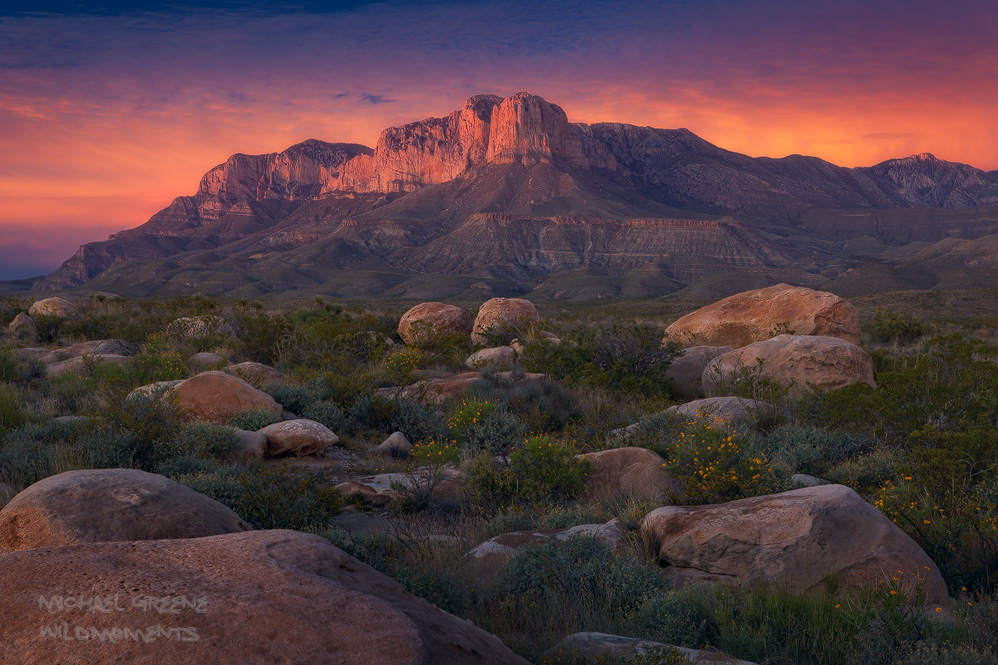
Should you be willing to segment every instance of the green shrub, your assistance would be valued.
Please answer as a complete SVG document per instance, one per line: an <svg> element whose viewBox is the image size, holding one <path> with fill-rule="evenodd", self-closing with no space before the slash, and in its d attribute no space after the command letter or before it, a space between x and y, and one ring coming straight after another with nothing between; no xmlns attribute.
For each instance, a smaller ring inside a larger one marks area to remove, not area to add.
<svg viewBox="0 0 998 665"><path fill-rule="evenodd" d="M282 421L280 417L276 416L269 410L261 408L246 411L230 418L226 424L230 427L251 431L257 431L268 425Z"/></svg>
<svg viewBox="0 0 998 665"><path fill-rule="evenodd" d="M269 529L293 529L313 532L327 527L329 521L343 508L343 498L337 490L323 483L321 475L310 471L292 471L285 463L279 467L262 470L255 474L246 474L240 477L243 491L237 512L256 528Z"/></svg>
<svg viewBox="0 0 998 665"><path fill-rule="evenodd" d="M39 341L44 344L49 344L55 342L66 322L64 318L58 316L42 314L32 317L35 323Z"/></svg>
<svg viewBox="0 0 998 665"><path fill-rule="evenodd" d="M166 465L164 469L174 480L227 506L249 522L243 511L243 504L246 487L242 479L248 472L247 468L236 465L214 466L204 469L197 465L188 473L174 473L182 471L182 460L174 460Z"/></svg>
<svg viewBox="0 0 998 665"><path fill-rule="evenodd" d="M347 415L344 409L338 404L334 402L326 400L322 400L313 403L300 412L301 417L319 422L334 432L341 432L346 429L347 421Z"/></svg>
<svg viewBox="0 0 998 665"><path fill-rule="evenodd" d="M391 350L385 355L381 363L382 369L389 381L396 386L412 383L415 379L413 372L425 361L426 357L421 349L410 347L404 347Z"/></svg>
<svg viewBox="0 0 998 665"><path fill-rule="evenodd" d="M453 441L429 441L425 443L418 443L414 444L411 452L413 459L423 464L427 464L437 466L449 464L456 464L460 459L460 450Z"/></svg>
<svg viewBox="0 0 998 665"><path fill-rule="evenodd" d="M699 649L707 646L717 629L713 622L713 618L700 597L708 592L696 584L678 591L664 591L649 597L635 615L632 626L634 632L646 639L667 644Z"/></svg>
<svg viewBox="0 0 998 665"><path fill-rule="evenodd" d="M928 328L923 320L898 312L894 312L878 307L874 317L866 326L866 330L874 340L883 343L895 343L910 344L928 333Z"/></svg>
<svg viewBox="0 0 998 665"><path fill-rule="evenodd" d="M588 475L592 472L592 464L587 460L576 458L574 450L548 437L535 437L527 441L522 448L517 449L510 454L510 466L517 479L516 498L531 503L546 501L558 502L573 498L584 489Z"/></svg>
<svg viewBox="0 0 998 665"><path fill-rule="evenodd" d="M859 437L846 432L810 426L789 425L772 430L767 435L763 443L773 465L784 468L788 474L803 473L823 477L828 469L854 456L860 451L862 442Z"/></svg>
<svg viewBox="0 0 998 665"><path fill-rule="evenodd" d="M154 468L155 460L148 448L144 448L137 440L137 436L131 431L119 431L99 426L85 428L73 442L73 447L77 450L88 467L97 469L110 468L139 468L150 471Z"/></svg>
<svg viewBox="0 0 998 665"><path fill-rule="evenodd" d="M29 437L9 439L0 448L0 480L16 488L26 487L54 473L51 454L51 446L38 440Z"/></svg>
<svg viewBox="0 0 998 665"><path fill-rule="evenodd" d="M317 378L296 386L292 386L281 384L274 384L267 387L267 392L280 404L287 410L300 415L312 405L325 399L328 387L323 379Z"/></svg>
<svg viewBox="0 0 998 665"><path fill-rule="evenodd" d="M451 437L461 448L472 452L485 451L493 455L506 455L515 448L522 445L528 432L526 424L517 418L505 404L465 400L448 422Z"/></svg>
<svg viewBox="0 0 998 665"><path fill-rule="evenodd" d="M349 413L351 418L362 426L387 432L402 431L412 444L446 439L448 432L448 427L433 407L402 398L396 399L374 395L360 397L351 406Z"/></svg>
<svg viewBox="0 0 998 665"><path fill-rule="evenodd" d="M90 419L92 432L102 436L106 433L108 438L94 442L93 454L104 459L120 458L147 470L152 469L160 460L161 452L160 448L164 441L171 440L178 428L179 420L171 401L163 399L151 399L140 395L125 400L120 393L107 392L97 395L96 406L84 413ZM131 455L124 455L124 447L131 447ZM105 466L111 462L101 462ZM107 457L101 457L106 451Z"/></svg>
<svg viewBox="0 0 998 665"><path fill-rule="evenodd" d="M184 457L221 459L228 455L238 441L238 437L232 428L204 423L194 423L182 427L169 439L161 441L156 447L155 455L158 460L165 460Z"/></svg>
<svg viewBox="0 0 998 665"><path fill-rule="evenodd" d="M18 392L0 383L0 437L6 431L15 429L25 424L28 420L28 415L23 405L23 398Z"/></svg>
<svg viewBox="0 0 998 665"><path fill-rule="evenodd" d="M521 371L514 371L511 380L498 379L491 371L484 374L481 380L472 385L468 395L476 401L505 404L514 414L526 421L532 430L539 432L550 432L562 430L575 413L575 405L571 394L560 384L546 380L525 380Z"/></svg>

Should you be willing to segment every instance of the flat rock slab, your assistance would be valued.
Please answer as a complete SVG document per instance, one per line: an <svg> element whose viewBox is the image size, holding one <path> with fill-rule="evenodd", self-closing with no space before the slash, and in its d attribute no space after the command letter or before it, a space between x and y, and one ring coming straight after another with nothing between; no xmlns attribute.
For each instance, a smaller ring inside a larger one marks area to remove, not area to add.
<svg viewBox="0 0 998 665"><path fill-rule="evenodd" d="M72 470L46 478L30 486L15 496L0 512L0 552L68 545L87 542L128 541L198 537L245 531L252 528L229 508L206 496L162 476L131 469Z"/></svg>
<svg viewBox="0 0 998 665"><path fill-rule="evenodd" d="M43 663L158 665L206 665L220 663L246 665L529 665L490 634L406 592L402 586L313 534L276 530L176 540L87 544L0 554L0 614L0 661L6 665L32 665ZM105 612L58 605L67 596L103 608L123 608ZM153 641L138 637L137 629Z"/></svg>
<svg viewBox="0 0 998 665"><path fill-rule="evenodd" d="M130 356L125 356L110 354L90 354L92 355L78 356L61 361L52 362L46 366L46 375L50 377L60 376L70 372L80 372L90 366L109 364L115 364L120 365L130 360Z"/></svg>
<svg viewBox="0 0 998 665"><path fill-rule="evenodd" d="M652 657L656 655L672 655L677 659L666 661L678 665L757 665L713 650L699 650L673 646L651 641L596 632L582 632L568 636L551 649L551 655L563 658L573 656L586 658L588 662L594 662L598 659L621 659L626 660L641 657Z"/></svg>
<svg viewBox="0 0 998 665"><path fill-rule="evenodd" d="M676 406L670 407L667 411L675 413L691 418L712 417L726 422L757 421L762 418L773 416L776 412L775 406L765 402L732 396L699 399Z"/></svg>

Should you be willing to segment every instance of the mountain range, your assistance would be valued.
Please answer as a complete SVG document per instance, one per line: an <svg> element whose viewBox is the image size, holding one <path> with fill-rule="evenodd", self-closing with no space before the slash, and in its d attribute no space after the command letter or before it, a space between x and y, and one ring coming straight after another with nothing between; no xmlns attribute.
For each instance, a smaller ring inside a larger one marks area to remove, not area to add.
<svg viewBox="0 0 998 665"><path fill-rule="evenodd" d="M528 293L544 300L658 296L673 293L714 297L779 281L816 287L846 295L883 290L998 286L998 172L940 160L926 153L861 168L843 168L815 157L754 158L719 148L685 129L660 129L615 123L571 124L562 108L526 92L507 97L477 95L452 114L383 130L375 147L308 140L275 154L233 156L204 175L194 196L180 196L142 225L84 245L56 271L31 283L32 291L79 289L146 296L198 291L252 297L305 291L340 296L373 296L422 299L471 299Z"/></svg>

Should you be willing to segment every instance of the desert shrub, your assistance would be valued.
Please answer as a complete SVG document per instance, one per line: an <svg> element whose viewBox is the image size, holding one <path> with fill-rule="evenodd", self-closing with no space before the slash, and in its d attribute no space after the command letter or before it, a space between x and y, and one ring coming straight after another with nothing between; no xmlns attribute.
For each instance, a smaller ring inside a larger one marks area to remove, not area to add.
<svg viewBox="0 0 998 665"><path fill-rule="evenodd" d="M245 306L237 309L235 315L235 325L239 341L239 355L250 360L267 364L273 364L279 360L280 346L281 340L290 334L293 323L283 314L269 314L258 309Z"/></svg>
<svg viewBox="0 0 998 665"><path fill-rule="evenodd" d="M18 391L0 383L0 436L6 431L18 428L28 421L28 414L23 404L23 398Z"/></svg>
<svg viewBox="0 0 998 665"><path fill-rule="evenodd" d="M268 425L282 421L280 417L276 416L269 410L262 408L248 410L230 418L227 422L227 426L235 428L250 431L257 431Z"/></svg>
<svg viewBox="0 0 998 665"><path fill-rule="evenodd" d="M545 380L524 380L522 372L514 371L511 380L497 379L493 373L486 372L481 380L472 385L468 395L479 402L504 403L514 413L528 423L532 430L539 432L550 432L562 430L575 413L575 405L571 394L560 384Z"/></svg>
<svg viewBox="0 0 998 665"><path fill-rule="evenodd" d="M273 384L267 387L267 392L280 404L287 410L299 415L313 404L325 399L328 387L323 378L316 378L296 386L280 384Z"/></svg>
<svg viewBox="0 0 998 665"><path fill-rule="evenodd" d="M139 468L152 471L156 462L148 445L144 447L136 435L128 431L118 431L104 427L86 428L73 440L73 445L89 468Z"/></svg>
<svg viewBox="0 0 998 665"><path fill-rule="evenodd" d="M702 648L709 644L716 630L712 615L701 598L705 590L698 586L693 585L678 591L667 590L649 597L635 614L631 627L634 633L652 641L689 648Z"/></svg>
<svg viewBox="0 0 998 665"><path fill-rule="evenodd" d="M248 518L242 513L245 487L242 479L248 472L247 468L236 465L217 466L208 461L206 469L204 462L194 465L185 474L183 466L185 461L190 464L191 460L185 458L171 461L164 465L163 472L177 482L205 495L229 507L246 520Z"/></svg>
<svg viewBox="0 0 998 665"><path fill-rule="evenodd" d="M402 401L378 395L364 395L356 399L351 405L348 412L351 419L361 426L369 428L384 429L390 428L393 418L398 408L398 403Z"/></svg>
<svg viewBox="0 0 998 665"><path fill-rule="evenodd" d="M883 343L893 343L910 344L928 333L928 327L922 320L905 314L901 312L894 312L878 307L873 318L865 327L870 336L876 341Z"/></svg>
<svg viewBox="0 0 998 665"><path fill-rule="evenodd" d="M347 423L347 415L345 410L337 403L327 400L322 400L312 403L299 413L302 418L313 420L322 424L332 431L336 432L340 432L345 430Z"/></svg>
<svg viewBox="0 0 998 665"><path fill-rule="evenodd" d="M192 476L200 474L212 474L218 472L220 465L216 460L205 456L195 454L172 457L158 464L155 469L156 473L175 480L183 476Z"/></svg>
<svg viewBox="0 0 998 665"><path fill-rule="evenodd" d="M412 347L405 347L391 350L382 359L381 366L385 375L393 385L405 385L413 382L415 378L413 371L419 367L425 360L426 356L422 350Z"/></svg>
<svg viewBox="0 0 998 665"><path fill-rule="evenodd" d="M414 459L423 464L436 465L456 464L460 459L460 450L454 442L445 440L437 441L430 440L424 443L414 443L411 454Z"/></svg>
<svg viewBox="0 0 998 665"><path fill-rule="evenodd" d="M6 346L0 346L0 382L12 382L17 381L20 377L20 363L18 358L14 354L11 348Z"/></svg>
<svg viewBox="0 0 998 665"><path fill-rule="evenodd" d="M50 446L39 440L29 437L20 437L14 438L8 437L7 441L0 446L0 481L5 482L15 488L23 488L53 474L53 467Z"/></svg>
<svg viewBox="0 0 998 665"><path fill-rule="evenodd" d="M158 442L155 451L157 460L164 460L183 457L204 458L223 458L229 453L238 441L238 437L232 428L204 423L194 423L182 427L169 439Z"/></svg>
<svg viewBox="0 0 998 665"><path fill-rule="evenodd" d="M516 447L522 445L527 434L527 426L512 413L505 404L470 400L464 400L448 422L451 438L464 449L471 452L486 451L493 455L506 455Z"/></svg>
<svg viewBox="0 0 998 665"><path fill-rule="evenodd" d="M473 501L474 506L488 515L493 515L502 508L510 506L516 493L517 479L509 464L485 452L480 452L471 459L466 468L465 482L467 490Z"/></svg>
<svg viewBox="0 0 998 665"><path fill-rule="evenodd" d="M21 298L14 296L4 296L0 298L0 326L7 327L19 313L27 313L31 305L31 301L25 298Z"/></svg>
<svg viewBox="0 0 998 665"><path fill-rule="evenodd" d="M306 531L315 531L326 527L330 519L338 513L343 505L343 498L337 490L323 482L320 474L305 470L294 471L284 463L280 467L265 469L253 474L245 474L239 478L243 491L236 511L256 528L273 529L292 529Z"/></svg>
<svg viewBox="0 0 998 665"><path fill-rule="evenodd" d="M471 607L477 590L472 583L445 570L428 570L423 566L412 565L408 566L393 567L389 572L392 578L403 585L411 593L433 604L447 612L460 616L466 615Z"/></svg>
<svg viewBox="0 0 998 665"><path fill-rule="evenodd" d="M790 487L773 470L767 457L752 434L713 416L706 416L690 422L666 451L666 467L682 483L682 491L676 499L692 505L724 502L747 497L773 493Z"/></svg>
<svg viewBox="0 0 998 665"><path fill-rule="evenodd" d="M33 317L38 335L39 342L46 344L55 342L67 320L58 316L43 314Z"/></svg>
<svg viewBox="0 0 998 665"><path fill-rule="evenodd" d="M656 326L615 324L590 326L571 331L560 346L541 341L528 342L521 357L521 364L530 371L541 372L570 386L588 386L604 387L616 392L633 393L651 397L670 397L670 387L665 375L671 360L674 349L662 346L662 331Z"/></svg>
<svg viewBox="0 0 998 665"><path fill-rule="evenodd" d="M390 432L401 431L413 444L446 439L448 432L448 426L431 406L401 398L397 399L374 395L357 398L351 407L349 413L352 419L364 427Z"/></svg>
<svg viewBox="0 0 998 665"><path fill-rule="evenodd" d="M767 434L763 443L773 465L784 469L788 474L801 473L823 476L827 470L857 454L861 450L862 440L857 436L846 432L822 428L796 425L789 425L772 430Z"/></svg>
<svg viewBox="0 0 998 665"><path fill-rule="evenodd" d="M122 399L120 393L108 392L97 395L96 406L82 414L89 418L92 425L90 429L94 435L106 432L109 460L120 454L125 459L125 452L120 452L126 445L131 447L131 462L144 469L152 469L161 459L160 444L171 439L177 431L179 420L171 401L163 399L150 399L143 396L136 396L129 399ZM95 451L103 449L101 444L96 443Z"/></svg>
<svg viewBox="0 0 998 665"><path fill-rule="evenodd" d="M575 457L575 450L548 437L535 437L527 441L522 447L509 454L510 466L517 479L516 498L522 501L533 503L544 501L558 502L573 498L584 489L587 477L593 471L590 461Z"/></svg>

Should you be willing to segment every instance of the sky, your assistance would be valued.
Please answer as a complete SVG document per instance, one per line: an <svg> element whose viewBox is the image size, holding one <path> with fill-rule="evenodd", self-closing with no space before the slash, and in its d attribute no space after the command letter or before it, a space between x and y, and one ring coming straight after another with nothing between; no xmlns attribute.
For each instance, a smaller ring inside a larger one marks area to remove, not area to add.
<svg viewBox="0 0 998 665"><path fill-rule="evenodd" d="M572 122L612 121L668 128L684 127L721 147L755 156L814 155L843 166L869 166L886 159L924 152L988 170L998 169L998 9L993 0L669 0L650 1L528 0L253 3L240 1L188 2L31 2L32 12L0 9L0 280L52 272L82 244L140 224L177 196L194 194L202 174L234 153L273 153L308 138L374 145L381 129L457 110L471 94L531 92L563 107Z"/></svg>

